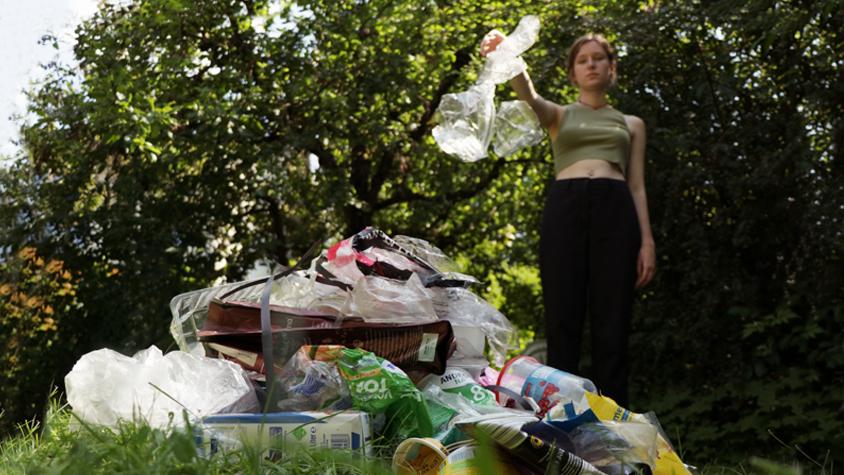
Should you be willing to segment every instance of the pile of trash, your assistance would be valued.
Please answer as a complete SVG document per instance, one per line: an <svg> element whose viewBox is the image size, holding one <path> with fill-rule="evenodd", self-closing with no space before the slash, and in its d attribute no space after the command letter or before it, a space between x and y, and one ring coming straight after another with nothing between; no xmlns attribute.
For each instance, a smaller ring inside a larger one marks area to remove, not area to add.
<svg viewBox="0 0 844 475"><path fill-rule="evenodd" d="M121 420L143 420L158 428L191 422L200 450L208 454L260 443L271 457L283 457L285 442L332 449L350 449L366 456L389 453L396 473L462 473L480 461L506 473L689 473L669 443L654 415L631 413L600 394L592 381L548 367L526 355L504 361L516 333L508 319L470 289L479 281L465 274L437 248L422 240L403 236L390 237L375 228L369 228L290 268L261 279L218 286L178 295L171 302L173 335L180 349L164 356L155 346L130 358L105 349L84 355L66 378L67 398L75 414L88 423L115 425Z"/></svg>

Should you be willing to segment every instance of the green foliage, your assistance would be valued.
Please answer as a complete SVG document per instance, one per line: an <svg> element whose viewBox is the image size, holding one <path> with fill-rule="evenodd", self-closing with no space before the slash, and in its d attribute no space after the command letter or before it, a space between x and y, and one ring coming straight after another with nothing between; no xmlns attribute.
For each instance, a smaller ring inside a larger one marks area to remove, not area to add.
<svg viewBox="0 0 844 475"><path fill-rule="evenodd" d="M50 389L49 382L63 377L50 362L61 358L73 344L74 336L65 330L66 315L79 305L76 298L76 281L62 261L53 259L47 261L39 255L34 247L24 247L0 263L0 368L0 385L3 389L3 397L0 406L0 430L6 431L19 418L41 413L48 399Z"/></svg>

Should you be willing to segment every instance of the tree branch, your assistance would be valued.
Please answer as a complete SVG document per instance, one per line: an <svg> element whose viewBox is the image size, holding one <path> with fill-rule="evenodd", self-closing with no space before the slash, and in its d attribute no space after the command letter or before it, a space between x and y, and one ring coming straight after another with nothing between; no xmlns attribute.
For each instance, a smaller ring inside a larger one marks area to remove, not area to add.
<svg viewBox="0 0 844 475"><path fill-rule="evenodd" d="M439 201L452 203L470 198L476 195L488 187L493 181L499 177L504 166L507 165L521 163L536 163L538 160L526 159L510 160L500 159L494 162L492 170L482 179L472 186L440 195L427 195L404 190L384 200L373 203L372 208L374 212L400 203L421 202L435 202Z"/></svg>
<svg viewBox="0 0 844 475"><path fill-rule="evenodd" d="M471 58L470 48L466 47L457 51L455 56L455 60L449 72L444 75L431 100L426 107L418 123L418 127L409 134L412 141L419 142L431 129L430 122L440 103L442 98L454 85L459 77L459 71L470 62Z"/></svg>

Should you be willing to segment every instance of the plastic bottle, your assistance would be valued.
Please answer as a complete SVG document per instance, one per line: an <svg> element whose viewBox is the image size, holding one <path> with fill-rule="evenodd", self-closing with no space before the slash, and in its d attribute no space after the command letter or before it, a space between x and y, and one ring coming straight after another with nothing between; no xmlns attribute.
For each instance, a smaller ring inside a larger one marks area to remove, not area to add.
<svg viewBox="0 0 844 475"><path fill-rule="evenodd" d="M576 401L580 400L585 391L597 393L597 387L589 380L542 364L533 357L522 355L509 360L503 367L498 377L498 385L511 390L523 396L532 398L539 405L542 415L559 402Z"/></svg>

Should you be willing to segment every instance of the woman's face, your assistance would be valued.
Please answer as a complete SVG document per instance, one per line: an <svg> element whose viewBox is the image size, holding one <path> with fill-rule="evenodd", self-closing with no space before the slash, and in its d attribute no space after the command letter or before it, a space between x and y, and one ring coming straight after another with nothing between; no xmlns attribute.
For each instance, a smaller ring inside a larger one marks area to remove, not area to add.
<svg viewBox="0 0 844 475"><path fill-rule="evenodd" d="M611 63L607 54L601 45L594 41L588 41L581 46L575 58L574 65L574 76L575 84L580 88L586 90L593 90L600 91L605 90L609 87L614 69L614 64Z"/></svg>

